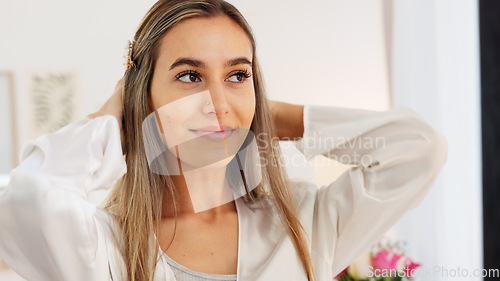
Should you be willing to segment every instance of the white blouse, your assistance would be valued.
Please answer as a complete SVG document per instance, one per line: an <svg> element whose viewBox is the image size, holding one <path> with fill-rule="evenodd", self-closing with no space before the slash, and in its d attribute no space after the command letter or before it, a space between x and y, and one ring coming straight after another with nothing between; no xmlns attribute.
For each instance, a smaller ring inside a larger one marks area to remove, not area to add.
<svg viewBox="0 0 500 281"><path fill-rule="evenodd" d="M318 281L329 281L378 240L407 211L420 203L436 178L447 157L447 142L444 136L418 114L407 107L398 107L385 112L343 108L305 105L304 110L304 137L294 144L309 160L316 155L323 155L353 166L331 184L319 187L308 181L293 180L291 188L298 203L299 216L310 239L309 246ZM127 171L121 148L119 126L115 118L108 115L92 119L84 119L70 124L55 133L45 135L24 145L21 155L21 164L11 172L11 180L6 190L0 197L0 258L15 271L28 280L40 281L77 280L122 280L119 274L123 267L123 259L114 253L120 248L113 241L113 222L110 215L86 199L89 192L110 188ZM280 228L269 223L263 210L249 206L240 197L236 201L239 230L237 276L238 281L273 280L307 280L301 262L289 237ZM176 280L163 254L156 270L155 280ZM321 142L318 136L323 140L330 138L333 142ZM384 143L375 145L377 138Z"/></svg>

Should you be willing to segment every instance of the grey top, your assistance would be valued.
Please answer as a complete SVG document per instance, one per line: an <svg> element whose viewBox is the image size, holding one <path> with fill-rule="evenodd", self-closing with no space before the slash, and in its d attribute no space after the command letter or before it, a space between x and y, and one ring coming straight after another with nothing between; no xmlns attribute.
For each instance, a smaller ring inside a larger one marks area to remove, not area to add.
<svg viewBox="0 0 500 281"><path fill-rule="evenodd" d="M164 254L167 260L167 262L172 270L177 281L205 281L222 280L226 280L237 281L237 275L233 274L212 274L195 271L186 267L185 267L169 257L168 255Z"/></svg>

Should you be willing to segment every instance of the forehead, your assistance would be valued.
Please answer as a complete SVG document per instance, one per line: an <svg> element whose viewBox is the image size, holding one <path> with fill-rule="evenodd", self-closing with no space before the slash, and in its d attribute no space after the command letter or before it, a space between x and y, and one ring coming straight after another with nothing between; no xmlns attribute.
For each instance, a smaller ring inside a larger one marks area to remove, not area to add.
<svg viewBox="0 0 500 281"><path fill-rule="evenodd" d="M193 18L185 20L177 24L164 35L161 41L158 63L170 63L180 57L192 57L210 63L244 56L252 60L252 47L250 39L243 29L235 22L227 16L217 16L208 18L202 17Z"/></svg>

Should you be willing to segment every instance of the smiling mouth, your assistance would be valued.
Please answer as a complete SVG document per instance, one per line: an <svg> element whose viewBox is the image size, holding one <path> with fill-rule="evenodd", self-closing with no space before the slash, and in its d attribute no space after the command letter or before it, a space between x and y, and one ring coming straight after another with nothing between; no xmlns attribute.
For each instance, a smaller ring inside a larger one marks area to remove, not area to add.
<svg viewBox="0 0 500 281"><path fill-rule="evenodd" d="M197 130L189 129L192 133L196 135L207 139L213 141L223 141L230 137L236 129L230 129L214 131L209 131Z"/></svg>
<svg viewBox="0 0 500 281"><path fill-rule="evenodd" d="M197 130L190 129L188 130L192 132L207 133L219 133L233 131L236 129L221 130L217 131L213 131Z"/></svg>

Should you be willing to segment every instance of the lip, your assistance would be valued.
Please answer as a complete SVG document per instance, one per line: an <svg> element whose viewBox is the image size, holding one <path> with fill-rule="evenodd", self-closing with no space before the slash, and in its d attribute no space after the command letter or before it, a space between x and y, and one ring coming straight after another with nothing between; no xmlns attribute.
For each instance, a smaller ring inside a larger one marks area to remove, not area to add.
<svg viewBox="0 0 500 281"><path fill-rule="evenodd" d="M231 136L236 129L232 127L222 124L224 125L218 126L208 126L196 129L189 129L191 132L198 136L200 136L212 141L221 141L225 140Z"/></svg>
<svg viewBox="0 0 500 281"><path fill-rule="evenodd" d="M189 129L192 131L203 132L207 132L211 133L225 131L223 132L230 131L234 131L234 128L230 126L223 124L219 126L208 126L200 128L194 129Z"/></svg>

